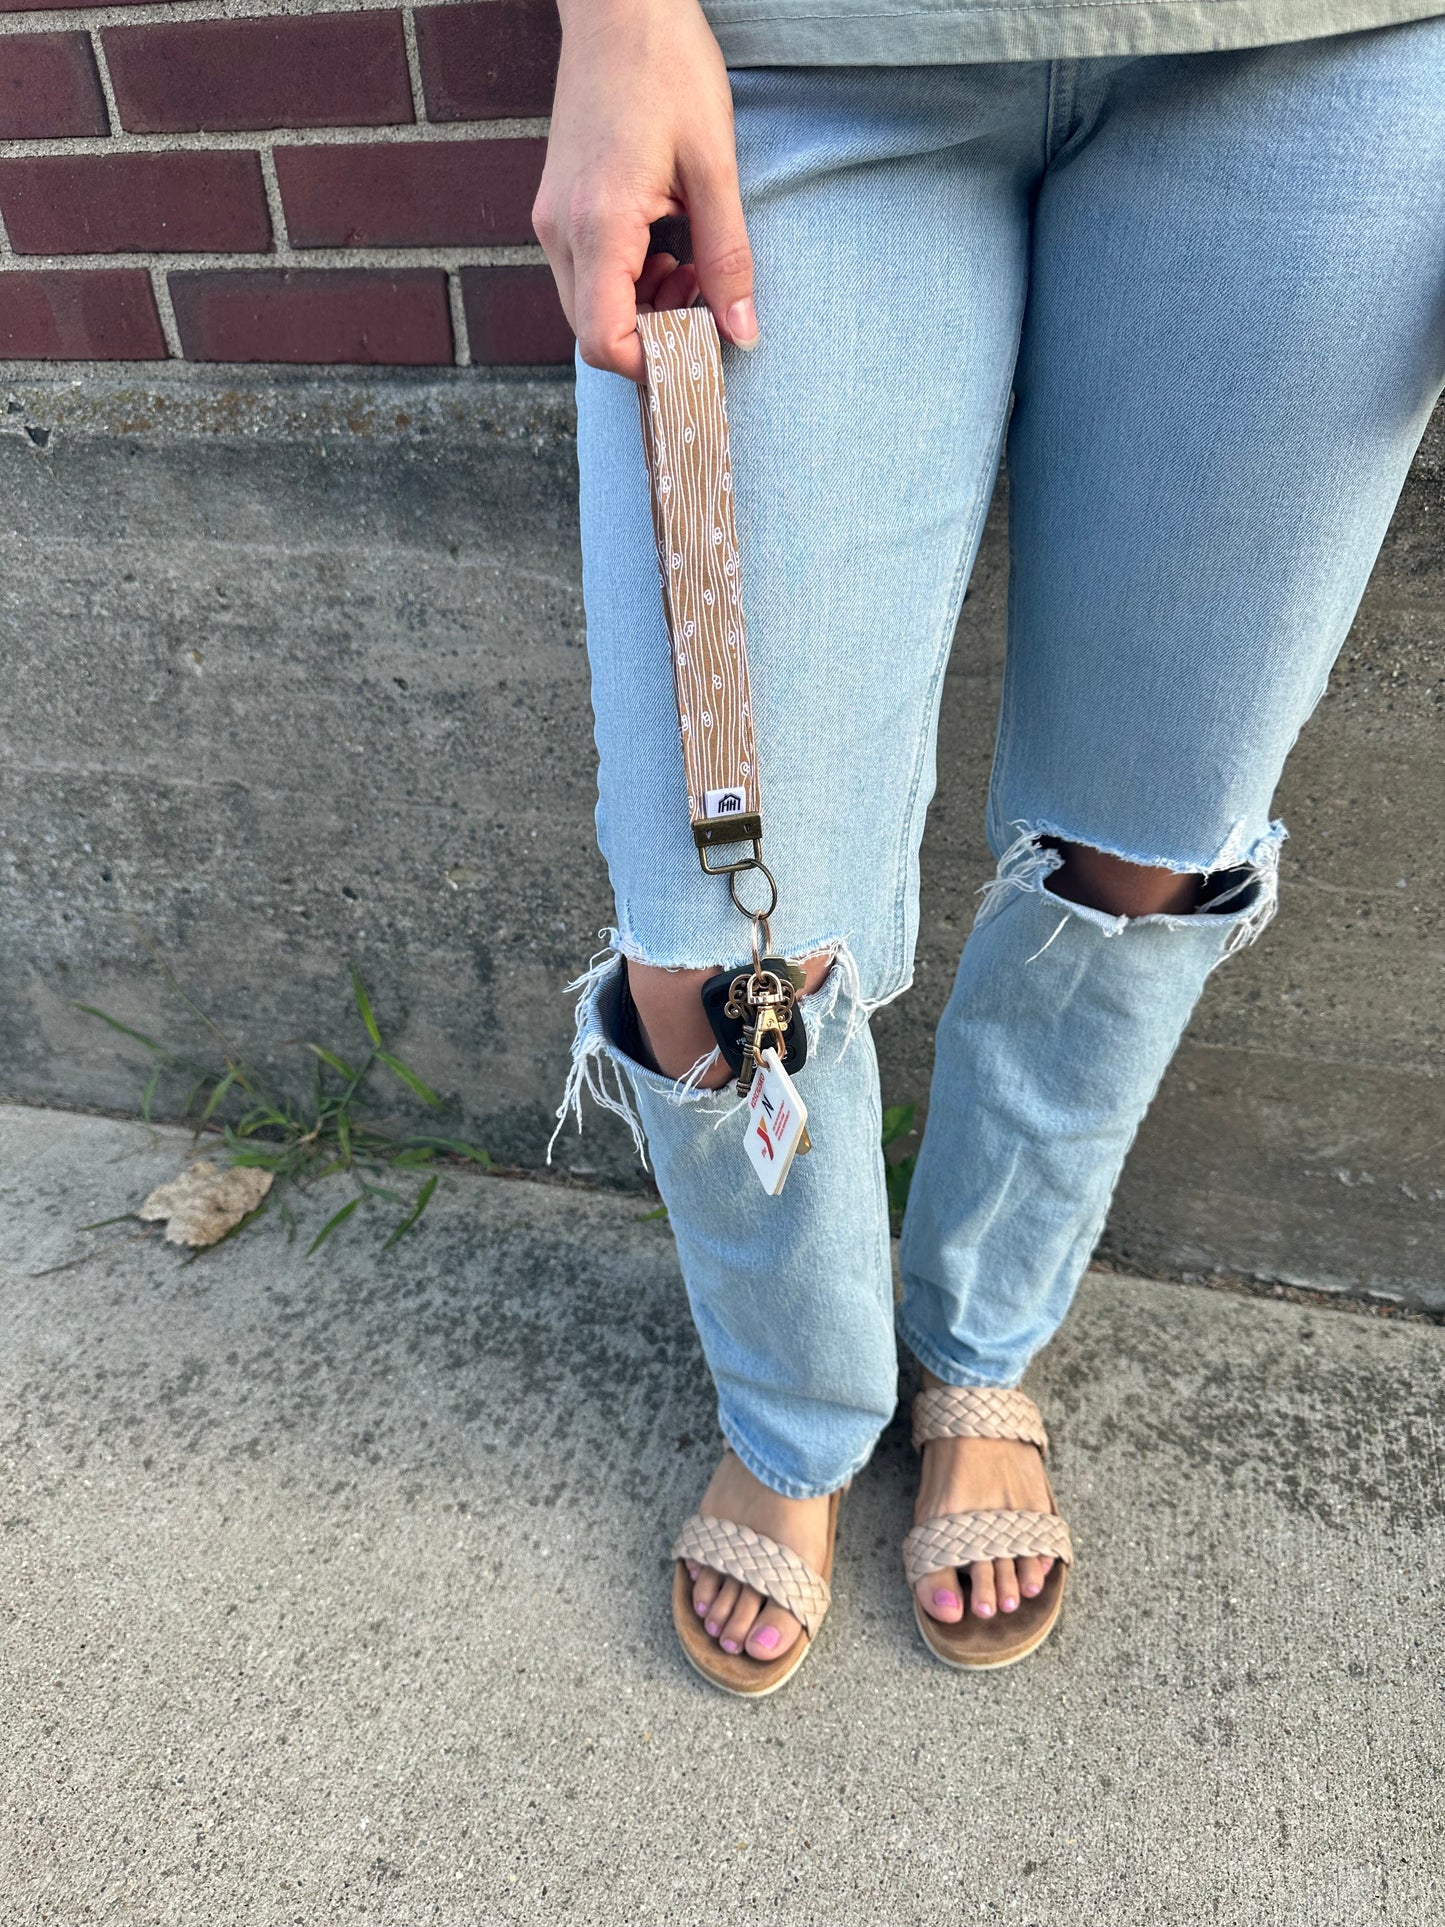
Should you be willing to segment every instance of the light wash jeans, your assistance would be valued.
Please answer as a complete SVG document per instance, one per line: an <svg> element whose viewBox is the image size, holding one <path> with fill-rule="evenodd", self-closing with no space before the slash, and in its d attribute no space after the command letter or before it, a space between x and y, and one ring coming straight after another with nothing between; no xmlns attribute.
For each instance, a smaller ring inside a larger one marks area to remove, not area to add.
<svg viewBox="0 0 1445 1927"><path fill-rule="evenodd" d="M1013 1385L1060 1323L1097 1238L1125 1155L1208 974L1273 913L1282 827L1270 814L1280 770L1344 639L1445 372L1445 20L1245 52L911 69L753 69L731 74L763 341L753 354L723 349L768 859L779 880L775 948L835 960L805 1012L811 1049L800 1078L815 1147L769 1200L744 1162L738 1099L644 1071L613 1040L622 956L680 968L741 964L748 934L721 881L701 875L690 829L633 385L577 364L584 588L600 773L597 827L616 895L616 930L581 980L572 1074L559 1119L589 1090L646 1134L730 1444L768 1486L799 1498L834 1490L866 1460L895 1405L897 1362L876 1064L867 1014L908 988L918 922L918 848L933 788L940 685L1006 434L1011 551L1008 652L987 825L997 861L938 1031L930 1107L904 1225L899 1334L948 1383ZM1198 912L1127 920L1065 902L1048 889L1052 837L1210 879Z"/></svg>

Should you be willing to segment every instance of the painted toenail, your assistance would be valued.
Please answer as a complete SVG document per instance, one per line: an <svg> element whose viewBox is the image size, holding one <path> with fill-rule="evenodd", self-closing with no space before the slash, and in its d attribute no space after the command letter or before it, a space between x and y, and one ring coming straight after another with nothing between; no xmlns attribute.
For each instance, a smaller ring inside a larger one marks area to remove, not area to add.
<svg viewBox="0 0 1445 1927"><path fill-rule="evenodd" d="M695 1610L699 1616L705 1615L707 1608L704 1604L695 1604Z"/></svg>
<svg viewBox="0 0 1445 1927"><path fill-rule="evenodd" d="M778 1627L766 1626L756 1630L751 1637L751 1643L756 1646L765 1650L770 1650L779 1643L780 1635Z"/></svg>
<svg viewBox="0 0 1445 1927"><path fill-rule="evenodd" d="M720 1642L722 1650L734 1655L739 1652L740 1648L737 1642L728 1639L724 1639Z"/></svg>
<svg viewBox="0 0 1445 1927"><path fill-rule="evenodd" d="M976 1615L985 1617L992 1616L995 1608L990 1604L979 1603L975 1607Z"/></svg>
<svg viewBox="0 0 1445 1927"><path fill-rule="evenodd" d="M1040 1589L1038 1585L1034 1584L1030 1584L1023 1587L1024 1594L1029 1597L1036 1596Z"/></svg>
<svg viewBox="0 0 1445 1927"><path fill-rule="evenodd" d="M1003 1611L1010 1611L1016 1609L1018 1601L1013 1598L1007 1597L1002 1600L1001 1605Z"/></svg>
<svg viewBox="0 0 1445 1927"><path fill-rule="evenodd" d="M716 1637L718 1633L719 1629L716 1623L709 1620L706 1623L705 1629L710 1636Z"/></svg>
<svg viewBox="0 0 1445 1927"><path fill-rule="evenodd" d="M940 1589L933 1594L933 1602L935 1606L947 1610L956 1609L961 1603L957 1595L951 1591Z"/></svg>

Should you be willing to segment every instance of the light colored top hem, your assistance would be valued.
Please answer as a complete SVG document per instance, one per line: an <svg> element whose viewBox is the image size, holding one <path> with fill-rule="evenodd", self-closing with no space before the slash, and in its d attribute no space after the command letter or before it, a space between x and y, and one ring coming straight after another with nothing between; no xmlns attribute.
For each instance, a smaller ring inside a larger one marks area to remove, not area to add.
<svg viewBox="0 0 1445 1927"><path fill-rule="evenodd" d="M1389 0L1379 5L1360 0L1017 0L1012 4L950 0L917 0L901 5L878 0L702 0L728 66L912 65L1216 51L1289 42L1437 17L1445 12L1438 0Z"/></svg>

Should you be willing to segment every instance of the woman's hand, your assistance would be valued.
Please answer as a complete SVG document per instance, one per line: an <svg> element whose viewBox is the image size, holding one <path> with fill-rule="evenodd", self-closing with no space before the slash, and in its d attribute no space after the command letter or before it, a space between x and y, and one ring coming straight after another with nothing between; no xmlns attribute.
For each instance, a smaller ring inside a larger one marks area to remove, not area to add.
<svg viewBox="0 0 1445 1927"><path fill-rule="evenodd" d="M752 297L753 267L739 193L730 88L721 53L696 0L559 0L563 37L546 162L531 216L583 356L588 364L643 381L643 356L635 328L638 307L671 308L689 305L700 288L724 338L747 348L759 338ZM680 266L671 254L650 253L650 224L665 216L689 216L694 263Z"/></svg>

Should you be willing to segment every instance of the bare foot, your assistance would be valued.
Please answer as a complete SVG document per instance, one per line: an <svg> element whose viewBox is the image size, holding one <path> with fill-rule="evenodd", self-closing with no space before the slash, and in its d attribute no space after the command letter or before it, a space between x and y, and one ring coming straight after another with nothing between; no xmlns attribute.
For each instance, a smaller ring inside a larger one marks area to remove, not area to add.
<svg viewBox="0 0 1445 1927"><path fill-rule="evenodd" d="M943 1438L930 1441L924 1446L921 1481L915 1508L915 1522L963 1511L997 1509L1042 1512L1052 1510L1041 1455L1036 1446L1021 1441L980 1438ZM962 1620L967 1609L984 1619L1017 1610L1021 1599L1037 1596L1054 1562L1051 1558L1027 1557L976 1562L967 1568L967 1607L960 1573L953 1568L926 1574L914 1587L919 1604L933 1619L951 1624ZM926 1388L940 1387L944 1382L925 1369L922 1382Z"/></svg>
<svg viewBox="0 0 1445 1927"><path fill-rule="evenodd" d="M794 1500L783 1497L758 1481L731 1451L726 1453L698 1505L698 1512L746 1526L789 1548L815 1572L821 1572L827 1554L828 1498ZM753 1589L696 1562L686 1562L693 1585L693 1604L709 1635L729 1654L744 1653L763 1662L778 1659L790 1650L803 1630L798 1620Z"/></svg>

